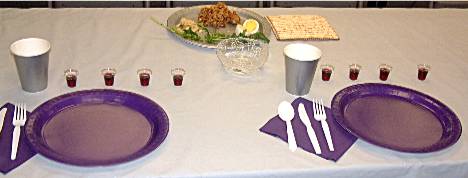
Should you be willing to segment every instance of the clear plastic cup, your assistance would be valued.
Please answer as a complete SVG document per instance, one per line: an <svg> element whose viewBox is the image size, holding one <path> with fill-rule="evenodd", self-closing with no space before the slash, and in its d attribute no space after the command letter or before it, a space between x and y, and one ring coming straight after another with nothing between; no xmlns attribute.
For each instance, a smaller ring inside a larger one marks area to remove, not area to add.
<svg viewBox="0 0 468 178"><path fill-rule="evenodd" d="M360 72L361 66L357 64L351 64L349 67L349 76L350 80L357 80L358 77Z"/></svg>
<svg viewBox="0 0 468 178"><path fill-rule="evenodd" d="M387 64L382 64L380 65L379 66L379 79L383 81L386 81L387 80L390 73L392 69L392 66L391 66Z"/></svg>
<svg viewBox="0 0 468 178"><path fill-rule="evenodd" d="M76 87L77 82L78 72L76 69L70 69L72 68L65 70L64 73L67 84L67 86L71 88Z"/></svg>
<svg viewBox="0 0 468 178"><path fill-rule="evenodd" d="M323 64L325 65L321 65L322 76L322 80L325 81L329 81L333 72L334 68L333 66L328 64Z"/></svg>
<svg viewBox="0 0 468 178"><path fill-rule="evenodd" d="M147 68L143 68L138 70L137 69L137 74L138 74L141 86L148 86L149 84L152 73L153 72L149 69Z"/></svg>
<svg viewBox="0 0 468 178"><path fill-rule="evenodd" d="M430 65L426 64L419 64L418 66L417 64L418 72L418 79L422 81L424 81L426 78L428 74L431 69Z"/></svg>
<svg viewBox="0 0 468 178"><path fill-rule="evenodd" d="M175 86L182 86L184 76L186 72L185 71L183 68L175 68L171 70L171 73L173 78L173 82Z"/></svg>
<svg viewBox="0 0 468 178"><path fill-rule="evenodd" d="M110 68L106 68L101 70L101 74L103 75L105 84L107 86L113 86L114 82L114 80L116 73L116 69Z"/></svg>

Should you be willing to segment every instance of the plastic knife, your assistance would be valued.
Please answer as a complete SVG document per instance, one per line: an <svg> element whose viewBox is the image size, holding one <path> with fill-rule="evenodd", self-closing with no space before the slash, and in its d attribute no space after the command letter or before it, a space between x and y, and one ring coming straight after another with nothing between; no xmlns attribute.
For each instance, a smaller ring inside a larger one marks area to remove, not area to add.
<svg viewBox="0 0 468 178"><path fill-rule="evenodd" d="M0 135L3 127L3 124L5 119L6 111L7 113L7 109L6 107L4 108L0 111Z"/></svg>
<svg viewBox="0 0 468 178"><path fill-rule="evenodd" d="M300 103L298 107L299 117L302 122L306 127L309 138L312 144L314 150L316 154L321 154L321 151L317 137L313 128L312 128L310 120L305 109L304 104Z"/></svg>

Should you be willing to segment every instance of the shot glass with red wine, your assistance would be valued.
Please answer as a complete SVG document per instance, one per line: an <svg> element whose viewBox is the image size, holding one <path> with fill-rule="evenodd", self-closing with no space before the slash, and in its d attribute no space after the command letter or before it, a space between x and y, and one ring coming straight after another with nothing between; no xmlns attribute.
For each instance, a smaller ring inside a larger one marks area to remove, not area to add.
<svg viewBox="0 0 468 178"><path fill-rule="evenodd" d="M182 68L175 68L171 70L171 73L173 78L173 82L175 86L182 86L183 81L185 73L186 73L184 69Z"/></svg>
<svg viewBox="0 0 468 178"><path fill-rule="evenodd" d="M358 77L360 72L361 66L357 64L351 64L349 67L349 76L350 80L357 80Z"/></svg>
<svg viewBox="0 0 468 178"><path fill-rule="evenodd" d="M391 66L387 64L382 64L380 65L379 66L379 79L383 81L386 81L387 80L390 73L392 69L392 66Z"/></svg>
<svg viewBox="0 0 468 178"><path fill-rule="evenodd" d="M150 69L146 68L142 68L142 69L137 70L137 73L140 81L140 85L143 86L148 86L150 82L151 74L152 76L152 71Z"/></svg>
<svg viewBox="0 0 468 178"><path fill-rule="evenodd" d="M322 76L322 80L325 81L329 81L333 72L334 68L333 66L328 64L323 64L325 65L321 65Z"/></svg>
<svg viewBox="0 0 468 178"><path fill-rule="evenodd" d="M72 88L76 87L78 74L78 71L74 69L68 69L64 71L64 73L66 81L68 87Z"/></svg>
<svg viewBox="0 0 468 178"><path fill-rule="evenodd" d="M105 85L108 86L113 86L114 82L114 79L116 74L116 70L112 68L106 68L101 70L101 74L103 75Z"/></svg>
<svg viewBox="0 0 468 178"><path fill-rule="evenodd" d="M419 64L418 66L417 64L418 72L418 78L420 81L424 81L426 78L431 68L430 65L426 64Z"/></svg>

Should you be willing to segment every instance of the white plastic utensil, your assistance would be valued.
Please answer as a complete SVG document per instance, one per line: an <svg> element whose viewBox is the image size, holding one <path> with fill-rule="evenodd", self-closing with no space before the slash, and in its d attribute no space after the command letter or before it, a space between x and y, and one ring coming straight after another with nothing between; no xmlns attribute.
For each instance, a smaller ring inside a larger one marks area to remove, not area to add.
<svg viewBox="0 0 468 178"><path fill-rule="evenodd" d="M13 133L12 145L11 156L11 160L15 160L17 155L18 145L20 137L20 127L24 126L26 121L26 105L23 103L19 103L21 104L15 105L14 115L12 123L15 127Z"/></svg>
<svg viewBox="0 0 468 178"><path fill-rule="evenodd" d="M5 106L0 112L0 135L3 127L3 124L5 119L6 111L7 113L7 109Z"/></svg>
<svg viewBox="0 0 468 178"><path fill-rule="evenodd" d="M316 120L321 122L322 128L324 132L328 146L330 151L334 151L334 147L330 131L328 124L326 121L327 118L326 117L325 109L323 104L323 100L321 98L320 100L320 104L318 99L313 99L313 103L314 117Z"/></svg>
<svg viewBox="0 0 468 178"><path fill-rule="evenodd" d="M305 109L304 104L300 103L298 107L299 117L302 122L306 127L309 138L312 144L314 150L316 154L321 154L321 148L320 148L318 140L314 130L311 125L310 118L309 118Z"/></svg>
<svg viewBox="0 0 468 178"><path fill-rule="evenodd" d="M295 113L294 114L294 109L290 103L286 101L284 101L280 103L278 107L278 112L279 116L282 120L286 122L287 126L287 131L288 139L289 149L294 152L297 148L297 146L291 121L294 117Z"/></svg>

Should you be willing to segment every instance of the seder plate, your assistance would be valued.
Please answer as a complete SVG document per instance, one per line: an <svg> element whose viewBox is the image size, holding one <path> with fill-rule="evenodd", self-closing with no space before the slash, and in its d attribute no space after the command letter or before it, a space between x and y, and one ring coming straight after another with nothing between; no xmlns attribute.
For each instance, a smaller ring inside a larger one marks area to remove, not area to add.
<svg viewBox="0 0 468 178"><path fill-rule="evenodd" d="M258 21L260 26L259 25L259 30L267 37L269 37L271 33L271 27L268 21L262 16L252 11L232 6L228 6L228 9L232 11L236 11L238 15L239 15L241 19L241 24L247 19L254 19ZM212 5L203 5L199 6L195 6L187 8L182 9L175 12L167 19L167 27L173 27L177 25L182 17L188 18L197 22L199 12L203 7L207 7ZM176 37L189 44L205 48L211 48L215 49L217 46L217 44L211 44L203 42L189 40L183 38L178 35L174 34ZM228 24L225 28L221 28L216 31L223 32L221 33L231 34L235 33L236 25ZM215 29L211 27L207 27L210 32L215 31Z"/></svg>

